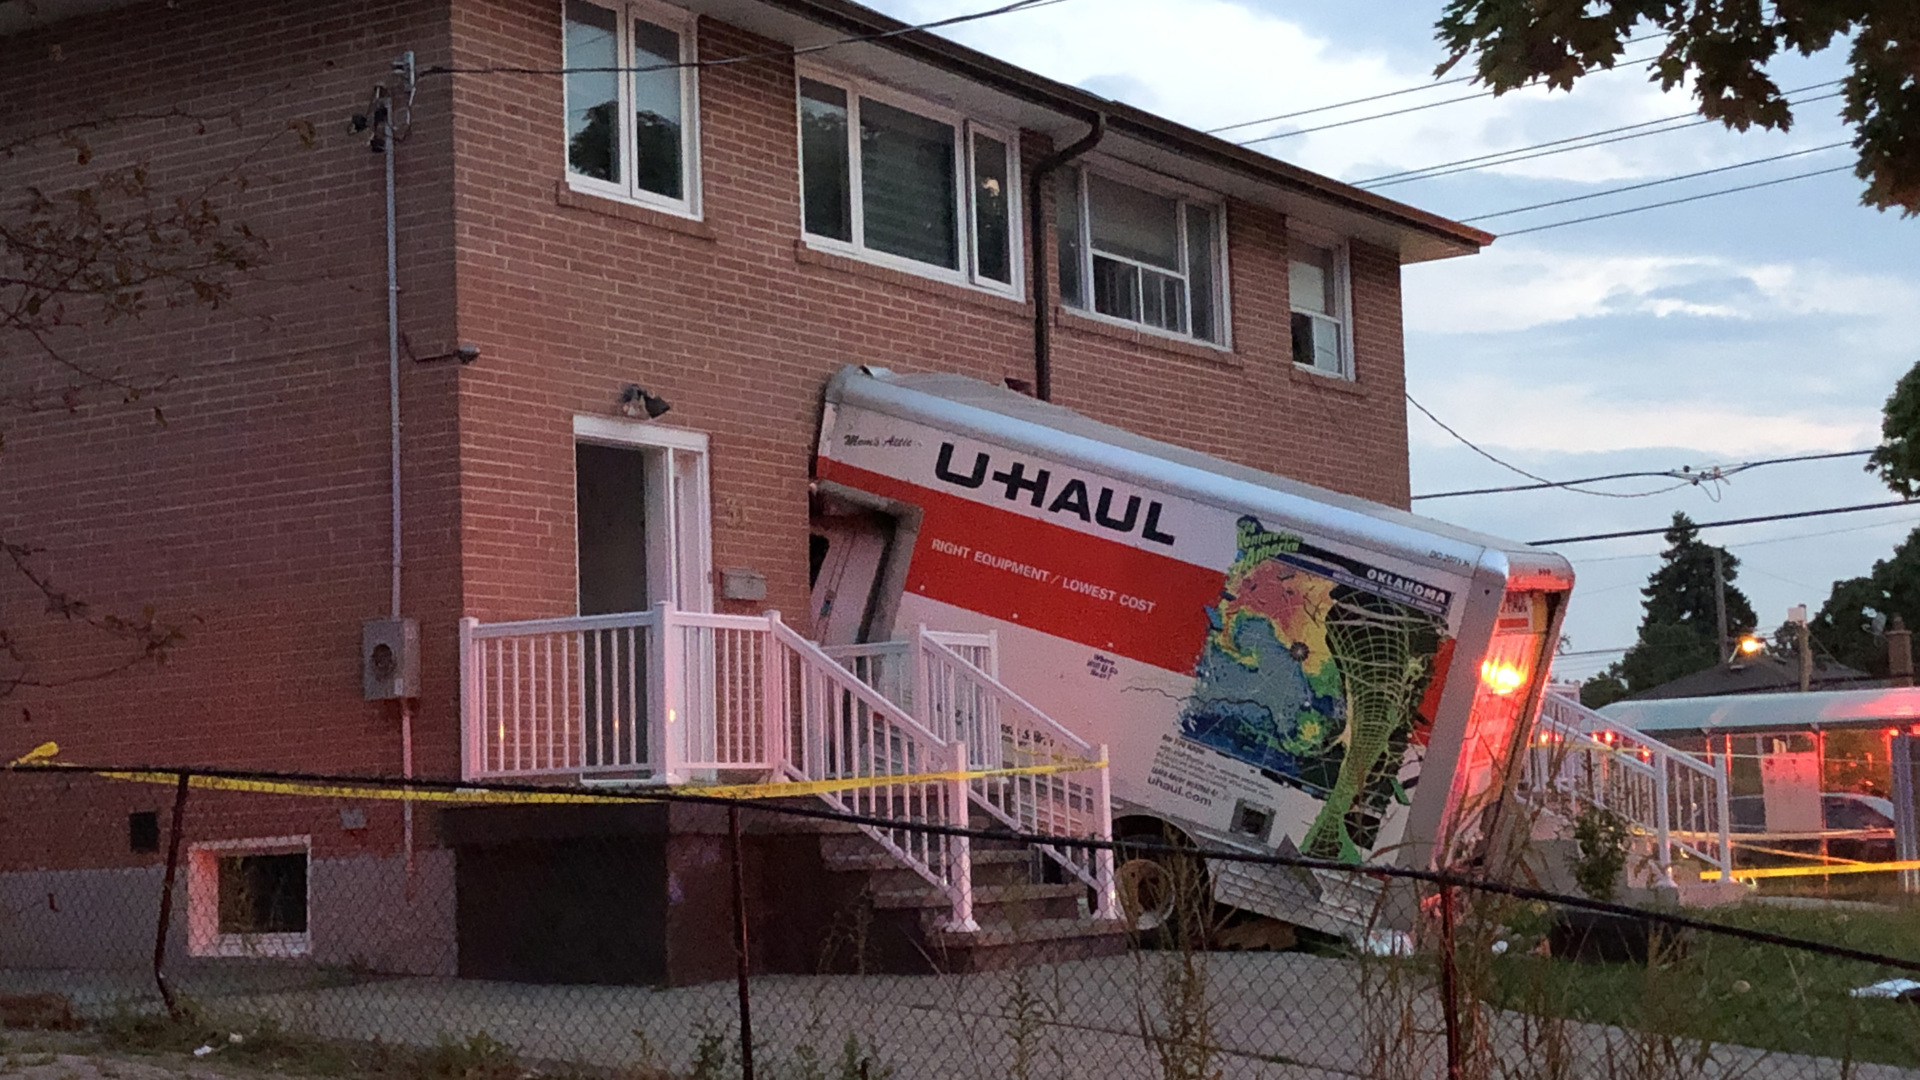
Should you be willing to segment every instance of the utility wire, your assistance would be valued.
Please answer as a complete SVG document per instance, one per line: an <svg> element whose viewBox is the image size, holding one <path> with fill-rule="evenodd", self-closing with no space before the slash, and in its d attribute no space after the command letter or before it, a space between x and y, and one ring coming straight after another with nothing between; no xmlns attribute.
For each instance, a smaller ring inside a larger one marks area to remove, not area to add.
<svg viewBox="0 0 1920 1080"><path fill-rule="evenodd" d="M1587 148L1588 140L1602 140L1589 144L1594 146L1694 127L1719 121L1699 116L1697 112L1687 112L1509 149L1374 177L1354 182L1359 187L1387 186L1498 165ZM1786 91L1784 97L1837 84L1841 80L1831 80ZM1838 91L1788 104L1803 105L1840 96ZM1654 131L1644 130L1660 125L1675 125ZM1627 133L1621 138L1602 138Z"/></svg>
<svg viewBox="0 0 1920 1080"><path fill-rule="evenodd" d="M508 66L492 66L462 67L438 65L420 70L419 77L460 74L560 75L594 73L641 73L692 68L718 67L771 59L783 59L816 53L851 44L884 40L912 33L937 29L1061 3L1066 0L1016 0L994 8L874 33L848 36L816 45L765 51L718 59L663 63L637 66L602 66L543 68Z"/></svg>
<svg viewBox="0 0 1920 1080"><path fill-rule="evenodd" d="M1700 530L1722 527L1850 513L1885 508L1914 505L1914 501L1905 499L1874 503L1706 522L1695 523L1695 528ZM1665 533L1674 526L1668 524L1661 527L1528 541L1529 546L1543 546L1576 543Z"/></svg>
<svg viewBox="0 0 1920 1080"><path fill-rule="evenodd" d="M1489 494L1532 491L1621 479L1642 478L1661 478L1684 479L1694 483L1722 479L1755 468L1780 464L1863 456L1873 453L1871 449L1799 455L1748 462L1727 466L1710 466L1695 470L1689 465L1677 470L1623 472L1564 481L1543 481L1532 484L1448 491L1413 495L1412 500L1433 499Z"/></svg>
<svg viewBox="0 0 1920 1080"><path fill-rule="evenodd" d="M1850 142L1845 140L1820 146L1678 175L1530 205L1507 210L1455 219L1464 223L1530 212L1536 210L1609 196L1784 160L1849 146Z"/></svg>
<svg viewBox="0 0 1920 1080"><path fill-rule="evenodd" d="M1686 481L1667 487L1645 492L1631 493L1606 492L1567 486L1581 481L1563 482L1552 481L1527 471L1500 458L1466 438L1415 399L1408 393L1405 399L1430 420L1455 439L1476 453L1502 467L1536 482L1544 487L1562 487L1585 494L1615 498L1639 498L1663 493L1687 486L1693 481ZM1429 498L1438 496L1415 496Z"/></svg>
<svg viewBox="0 0 1920 1080"><path fill-rule="evenodd" d="M1482 90L1474 93L1438 101L1286 132L1271 134L1238 142L1239 146L1251 146L1256 144L1339 128L1494 96L1496 92L1492 90ZM1624 63L1637 63L1651 60L1657 57L1641 57ZM1538 83L1529 83L1528 87L1541 85Z"/></svg>
<svg viewBox="0 0 1920 1080"><path fill-rule="evenodd" d="M1815 177L1853 170L1855 166L1850 164L1787 176L1745 185L1593 215L1510 231L1501 234L1508 237L1633 214L1649 210L1685 204L1726 195L1748 191Z"/></svg>
<svg viewBox="0 0 1920 1080"><path fill-rule="evenodd" d="M1205 130L1209 134L1217 134L1252 126L1326 112L1472 81L1479 76L1469 74L1340 102L1233 123ZM1628 39L1620 44L1627 45L1670 36L1670 31L1661 31ZM1616 62L1618 64L1631 64L1658 58L1656 56ZM1489 90L1484 93L1489 96L1495 91Z"/></svg>

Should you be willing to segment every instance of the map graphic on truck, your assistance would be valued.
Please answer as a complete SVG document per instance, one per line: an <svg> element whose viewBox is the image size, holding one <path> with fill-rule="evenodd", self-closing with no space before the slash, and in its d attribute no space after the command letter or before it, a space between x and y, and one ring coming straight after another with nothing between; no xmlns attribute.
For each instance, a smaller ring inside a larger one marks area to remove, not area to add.
<svg viewBox="0 0 1920 1080"><path fill-rule="evenodd" d="M1337 581L1315 570L1344 560L1246 516L1238 521L1239 546L1217 605L1208 609L1210 629L1196 667L1195 689L1181 712L1181 734L1324 800L1322 808L1298 845L1309 856L1357 860L1370 848L1390 802L1407 803L1411 797L1396 774L1410 744L1423 743L1432 715L1420 716L1415 707L1451 647L1442 617Z"/></svg>

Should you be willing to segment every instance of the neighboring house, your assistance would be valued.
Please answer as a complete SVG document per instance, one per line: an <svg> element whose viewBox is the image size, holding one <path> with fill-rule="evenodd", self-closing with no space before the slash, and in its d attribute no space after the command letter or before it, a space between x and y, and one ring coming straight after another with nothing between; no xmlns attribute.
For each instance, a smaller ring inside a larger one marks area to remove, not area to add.
<svg viewBox="0 0 1920 1080"><path fill-rule="evenodd" d="M1798 659L1764 654L1749 658L1742 658L1689 674L1629 696L1628 700L1646 700L1768 693L1797 693L1801 689ZM1886 680L1833 661L1816 659L1811 670L1810 689L1818 691L1879 688L1889 685Z"/></svg>
<svg viewBox="0 0 1920 1080"><path fill-rule="evenodd" d="M810 466L823 384L849 363L1031 384L1037 379L1031 221L1040 221L1052 399L1100 420L1232 461L1404 508L1409 500L1400 279L1403 264L1474 253L1490 236L917 32L792 56L788 50L900 27L845 0L456 0L446 3L41 0L0 5L0 140L102 115L83 169L68 146L39 144L6 161L8 195L143 159L162 192L236 166L250 179L225 211L271 241L271 255L218 310L161 311L57 343L69 359L164 387L136 407L109 400L8 417L0 505L6 539L45 545L44 568L103 610L155 610L192 622L167 665L7 698L0 757L56 740L68 761L297 770L458 778L463 770L460 626L657 606L742 615L778 610L804 636L810 629ZM298 916L241 935L195 930L194 954L241 950L447 971L455 966L451 907L410 912L397 884L403 843L419 844L420 895L445 897L454 879L434 828L412 837L398 807L208 798L195 809L189 905L202 927L227 869L267 884L308 883ZM166 791L107 784L78 819L53 799L0 806L0 862L22 895L83 886L137 909L151 906L163 844L146 843ZM400 370L390 389L382 157L347 126L379 83L393 96ZM363 697L363 623L397 613L418 625L418 683L399 700ZM34 621L12 580L6 612L54 677L91 671L84 633ZM50 963L118 945L53 920L0 940ZM37 351L8 342L0 390L62 384ZM1033 208L1026 179L1051 152L1079 140L1102 118L1099 144L1053 174ZM342 870L393 905L377 920L334 902ZM294 119L313 123L318 144L261 140ZM391 64L406 50L422 73L412 94Z"/></svg>

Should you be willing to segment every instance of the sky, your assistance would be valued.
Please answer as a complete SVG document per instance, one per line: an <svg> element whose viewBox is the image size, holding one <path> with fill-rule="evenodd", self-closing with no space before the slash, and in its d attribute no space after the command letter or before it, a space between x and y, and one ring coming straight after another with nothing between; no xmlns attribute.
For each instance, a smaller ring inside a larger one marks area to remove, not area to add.
<svg viewBox="0 0 1920 1080"><path fill-rule="evenodd" d="M1702 469L1779 456L1870 448L1878 438L1880 409L1897 379L1920 359L1920 221L1859 206L1860 185L1849 170L1660 209L1517 235L1523 229L1852 163L1847 147L1511 216L1478 216L1847 141L1835 99L1807 103L1790 132L1733 132L1711 124L1377 189L1384 195L1506 235L1476 256L1415 265L1404 270L1408 392L1459 434L1509 465L1556 481L1625 471ZM1068 0L945 30L959 42L1065 82L1204 130L1428 84L1444 53L1432 35L1440 0ZM1623 66L1559 93L1534 88L1258 143L1260 150L1349 183L1692 111L1684 87L1663 94L1641 65ZM1665 526L1676 509L1704 522L1892 499L1857 458L1762 467L1714 485L1656 479L1593 485L1620 498L1562 490L1420 500L1417 512L1521 541ZM1817 611L1836 580L1865 574L1920 522L1920 506L1710 530L1702 535L1740 560L1737 584L1770 631L1796 603ZM1578 573L1555 677L1583 678L1611 664L1636 636L1643 585L1665 543L1657 536L1557 546ZM1415 495L1527 482L1410 409L1411 473ZM1459 84L1228 133L1246 139L1474 94L1476 86ZM1771 71L1783 89L1811 88L1844 75L1842 50L1777 61ZM982 0L869 0L890 14L916 23L981 8ZM1657 50L1658 39L1629 47L1629 58Z"/></svg>

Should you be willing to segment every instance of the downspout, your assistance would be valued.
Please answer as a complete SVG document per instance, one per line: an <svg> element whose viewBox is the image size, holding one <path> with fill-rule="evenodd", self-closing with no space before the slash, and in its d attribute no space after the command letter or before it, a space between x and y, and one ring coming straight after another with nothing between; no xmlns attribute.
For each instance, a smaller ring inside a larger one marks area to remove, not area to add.
<svg viewBox="0 0 1920 1080"><path fill-rule="evenodd" d="M1088 120L1089 132L1074 143L1050 153L1038 162L1029 174L1027 196L1031 253L1030 261L1034 312L1034 355L1035 395L1041 401L1052 401L1050 289L1042 208L1044 187L1052 173L1096 147L1105 133L1106 118L1104 113L1094 112Z"/></svg>

